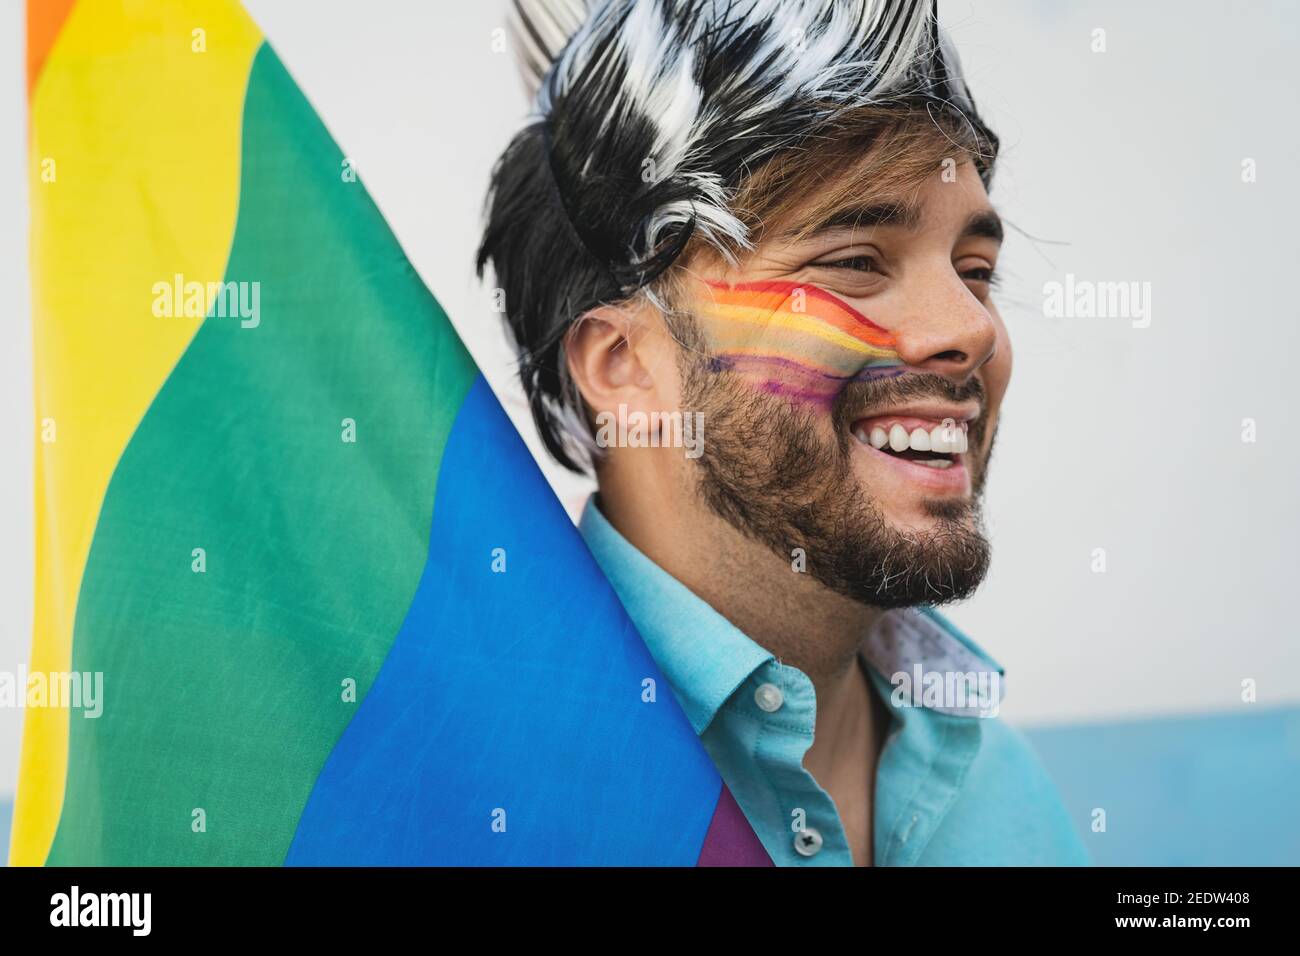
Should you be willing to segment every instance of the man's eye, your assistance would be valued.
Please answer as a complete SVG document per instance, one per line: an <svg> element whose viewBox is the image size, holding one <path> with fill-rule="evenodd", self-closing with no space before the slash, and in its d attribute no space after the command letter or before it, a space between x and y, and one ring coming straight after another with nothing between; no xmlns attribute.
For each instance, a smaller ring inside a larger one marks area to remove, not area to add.
<svg viewBox="0 0 1300 956"><path fill-rule="evenodd" d="M865 255L859 255L835 260L824 260L812 263L814 266L847 269L864 272L878 272L877 263L873 257Z"/></svg>
<svg viewBox="0 0 1300 956"><path fill-rule="evenodd" d="M992 285L997 285L999 278L994 269L989 267L981 267L973 269L967 270L960 274L964 280L986 282Z"/></svg>

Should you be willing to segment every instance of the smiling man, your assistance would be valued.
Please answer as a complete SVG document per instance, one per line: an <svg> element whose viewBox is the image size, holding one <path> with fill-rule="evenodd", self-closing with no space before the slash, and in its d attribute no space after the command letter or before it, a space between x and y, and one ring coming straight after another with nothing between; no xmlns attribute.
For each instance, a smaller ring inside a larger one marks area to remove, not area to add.
<svg viewBox="0 0 1300 956"><path fill-rule="evenodd" d="M548 449L569 468L594 470L598 485L580 527L759 841L754 861L790 865L1083 863L1087 858L1050 782L1022 738L998 719L1003 669L933 608L972 593L990 562L979 507L1012 358L1007 332L991 296L1003 230L988 195L998 140L980 119L932 6L921 2L641 0L582 4L517 2L523 60L538 80L537 118L516 137L496 168L479 268L493 264L534 415ZM608 446L610 415L656 423L651 433ZM692 455L661 424L675 414L703 424Z"/></svg>

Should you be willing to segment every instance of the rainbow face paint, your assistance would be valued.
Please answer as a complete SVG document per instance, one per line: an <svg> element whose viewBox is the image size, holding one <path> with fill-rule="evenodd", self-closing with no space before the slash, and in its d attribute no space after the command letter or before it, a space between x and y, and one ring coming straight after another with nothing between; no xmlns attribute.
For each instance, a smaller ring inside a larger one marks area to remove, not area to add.
<svg viewBox="0 0 1300 956"><path fill-rule="evenodd" d="M699 279L693 310L710 348L715 370L736 372L766 392L828 408L846 384L902 374L904 365L896 350L896 338L835 295L809 283L770 281L731 284Z"/></svg>

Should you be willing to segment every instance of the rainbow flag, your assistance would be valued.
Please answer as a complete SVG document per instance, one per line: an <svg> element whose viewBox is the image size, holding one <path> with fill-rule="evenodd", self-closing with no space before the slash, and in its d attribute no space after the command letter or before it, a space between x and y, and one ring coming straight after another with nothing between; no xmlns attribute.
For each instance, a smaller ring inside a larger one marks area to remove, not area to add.
<svg viewBox="0 0 1300 956"><path fill-rule="evenodd" d="M28 12L36 443L36 606L30 673L102 679L101 714L62 705L27 709L10 855L12 864L562 864L769 863L622 608L434 298L423 285L342 154L255 25L237 3L208 0L31 0Z"/></svg>

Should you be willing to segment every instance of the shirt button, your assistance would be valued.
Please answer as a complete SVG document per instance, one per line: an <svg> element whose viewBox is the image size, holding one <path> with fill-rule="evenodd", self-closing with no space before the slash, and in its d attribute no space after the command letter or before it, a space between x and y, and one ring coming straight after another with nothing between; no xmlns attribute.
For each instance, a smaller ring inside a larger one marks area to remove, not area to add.
<svg viewBox="0 0 1300 956"><path fill-rule="evenodd" d="M757 688L754 695L756 703L763 711L771 713L780 709L783 704L783 693L776 685L769 683L764 683Z"/></svg>
<svg viewBox="0 0 1300 956"><path fill-rule="evenodd" d="M816 829L806 827L796 834L794 840L794 849L800 856L811 857L819 852L823 844L823 838Z"/></svg>

